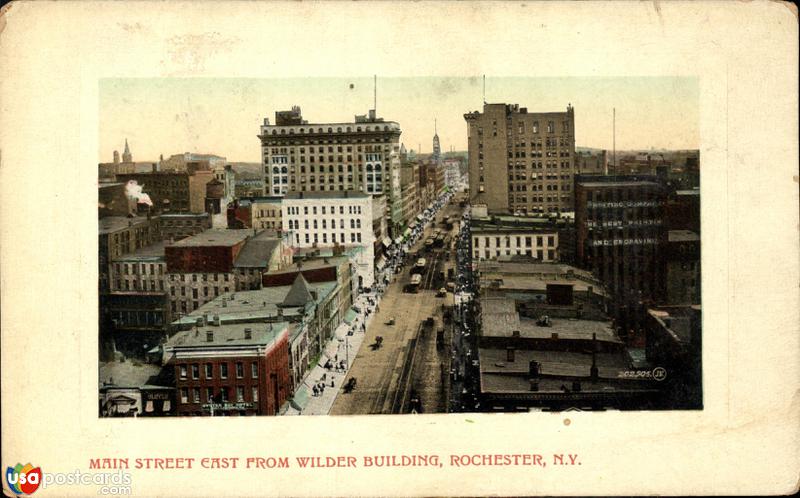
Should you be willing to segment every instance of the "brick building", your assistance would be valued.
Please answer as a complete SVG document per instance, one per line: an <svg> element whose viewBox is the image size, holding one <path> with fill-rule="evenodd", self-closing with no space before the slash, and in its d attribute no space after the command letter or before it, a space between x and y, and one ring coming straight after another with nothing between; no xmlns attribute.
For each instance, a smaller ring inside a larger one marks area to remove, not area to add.
<svg viewBox="0 0 800 498"><path fill-rule="evenodd" d="M187 237L195 235L211 228L212 224L211 216L207 213L196 214L186 213L162 213L159 217L161 226L162 236L164 240L170 240L177 241Z"/></svg>
<svg viewBox="0 0 800 498"><path fill-rule="evenodd" d="M603 281L614 298L616 309L614 314L626 327L627 333L623 335L631 339L631 331L641 339L640 329L645 307L664 298L665 294L665 252L667 241L667 233L664 226L665 190L652 176L620 176L578 175L575 180L575 196L576 256L579 266L593 272Z"/></svg>
<svg viewBox="0 0 800 498"><path fill-rule="evenodd" d="M288 350L289 324L284 322L264 324L216 324L212 322L173 335L164 346L164 363L174 370L178 416L275 415L291 394L292 388L289 373L289 355Z"/></svg>
<svg viewBox="0 0 800 498"><path fill-rule="evenodd" d="M206 212L206 185L214 179L214 172L206 170L196 169L190 166L187 171L158 171L155 166L151 172L139 173L117 174L116 181L124 183L134 179L152 199L155 212L175 212L202 213Z"/></svg>
<svg viewBox="0 0 800 498"><path fill-rule="evenodd" d="M227 292L260 288L262 274L269 271L279 270L291 263L291 257L281 237L270 231L255 233L251 230L234 230L212 229L164 247L164 255L166 266L166 286L169 290L172 314L186 314Z"/></svg>
<svg viewBox="0 0 800 498"><path fill-rule="evenodd" d="M468 128L468 145L470 200L471 204L485 204L491 213L555 213L573 210L573 177L575 169L574 109L568 105L566 112L532 113L516 104L484 104L483 113L476 111L464 115Z"/></svg>

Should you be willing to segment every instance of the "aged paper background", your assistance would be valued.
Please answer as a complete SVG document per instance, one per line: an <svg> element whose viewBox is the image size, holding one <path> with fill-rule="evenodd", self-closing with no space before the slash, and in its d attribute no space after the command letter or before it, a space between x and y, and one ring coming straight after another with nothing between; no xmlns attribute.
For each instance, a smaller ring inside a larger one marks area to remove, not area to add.
<svg viewBox="0 0 800 498"><path fill-rule="evenodd" d="M0 171L2 314L2 467L30 461L49 473L88 469L88 459L102 457L364 455L412 453L578 453L582 465L571 467L476 467L465 469L216 470L131 471L133 492L139 496L612 494L789 493L797 488L800 453L800 370L798 220L797 16L790 6L775 2L332 3L22 2L7 5L0 20ZM98 420L97 415L97 228L96 216L98 79L108 77L196 77L371 76L624 76L679 75L700 77L705 410L701 412L390 416L292 418ZM36 491L42 496L93 495L93 487L53 487Z"/></svg>

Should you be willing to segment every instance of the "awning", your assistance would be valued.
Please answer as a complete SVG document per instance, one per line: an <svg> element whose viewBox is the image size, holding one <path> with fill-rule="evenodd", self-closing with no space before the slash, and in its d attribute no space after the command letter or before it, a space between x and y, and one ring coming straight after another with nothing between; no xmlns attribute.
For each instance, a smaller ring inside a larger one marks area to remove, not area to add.
<svg viewBox="0 0 800 498"><path fill-rule="evenodd" d="M289 401L292 407L301 412L305 407L310 399L308 395L308 389L301 387L296 390L293 397Z"/></svg>
<svg viewBox="0 0 800 498"><path fill-rule="evenodd" d="M357 317L357 313L353 310L352 309L348 309L344 316L344 321L348 324L352 324L352 323L355 319Z"/></svg>
<svg viewBox="0 0 800 498"><path fill-rule="evenodd" d="M384 237L383 241L383 245L387 248L391 246L392 242L392 239L389 237Z"/></svg>

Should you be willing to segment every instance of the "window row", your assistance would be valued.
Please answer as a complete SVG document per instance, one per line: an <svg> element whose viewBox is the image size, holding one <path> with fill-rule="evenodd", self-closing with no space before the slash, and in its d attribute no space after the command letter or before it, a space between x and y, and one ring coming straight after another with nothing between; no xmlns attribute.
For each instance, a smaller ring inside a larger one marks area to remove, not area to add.
<svg viewBox="0 0 800 498"><path fill-rule="evenodd" d="M516 247L523 247L523 242L525 247L532 247L534 239L537 247L552 246L556 246L556 239L554 235L547 236L497 236L473 237L473 248L488 247L511 247L511 242L516 241Z"/></svg>
<svg viewBox="0 0 800 498"><path fill-rule="evenodd" d="M316 233L312 234L305 233L303 239L306 244L315 244L320 242L319 234ZM362 243L362 233L350 233L350 243ZM324 245L328 243L328 233L321 233L321 241ZM343 244L346 243L346 238L345 233L341 233L338 242ZM330 233L330 243L336 243L337 241L336 233ZM295 243L300 245L301 241L300 234L295 233Z"/></svg>
<svg viewBox="0 0 800 498"><path fill-rule="evenodd" d="M227 379L229 364L225 362L218 364L219 369L215 369L214 363L206 363L202 364L203 375L203 379L208 380L215 378L215 370L218 370L220 379ZM178 375L180 380L185 380L189 378L189 373L191 373L191 379L196 380L200 380L201 368L201 364L197 363L187 364L178 364ZM236 379L244 378L245 374L245 362L235 362L234 366ZM255 379L259 378L258 371L258 362L254 361L249 363L250 367L250 378Z"/></svg>
<svg viewBox="0 0 800 498"><path fill-rule="evenodd" d="M303 223L303 227L307 230L313 228L314 229L318 229L320 224L317 219L312 219L310 224L307 218ZM350 218L350 229L361 229L361 219L354 219ZM289 229L299 230L300 226L300 221L295 219L295 220L289 219ZM328 229L328 220L322 218L321 223L321 229ZM335 229L338 227L335 219L330 219L330 228ZM345 221L344 219L339 219L339 229L346 228Z"/></svg>
<svg viewBox="0 0 800 498"><path fill-rule="evenodd" d="M250 395L249 399L245 399L245 387L241 386L235 386L235 397L231 397L232 393L230 387L221 387L215 394L215 389L210 387L204 388L204 397L201 399L201 388L180 388L180 404L215 403L221 403L234 401L239 403L244 402L250 402L257 403L259 399L258 392L258 387L253 386L250 391Z"/></svg>

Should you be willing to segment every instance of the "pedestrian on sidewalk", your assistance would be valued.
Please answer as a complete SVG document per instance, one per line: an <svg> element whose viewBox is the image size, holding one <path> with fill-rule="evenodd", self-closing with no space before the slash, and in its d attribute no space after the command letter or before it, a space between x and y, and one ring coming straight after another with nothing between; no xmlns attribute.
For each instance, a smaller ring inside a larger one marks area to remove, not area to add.
<svg viewBox="0 0 800 498"><path fill-rule="evenodd" d="M316 385L314 385L312 389L313 393L313 396L315 396L315 398L318 394L318 389Z"/></svg>

